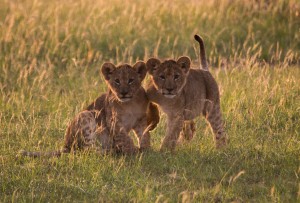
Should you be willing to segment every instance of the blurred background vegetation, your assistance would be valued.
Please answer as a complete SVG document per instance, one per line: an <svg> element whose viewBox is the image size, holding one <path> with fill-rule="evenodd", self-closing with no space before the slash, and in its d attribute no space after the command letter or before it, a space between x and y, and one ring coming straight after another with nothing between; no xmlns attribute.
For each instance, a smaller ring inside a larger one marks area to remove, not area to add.
<svg viewBox="0 0 300 203"><path fill-rule="evenodd" d="M0 86L2 90L9 88L21 86L24 81L32 81L38 74L40 82L54 75L56 77L69 68L98 70L100 65L105 61L110 61L116 63L125 62L132 63L138 60L147 60L148 57L155 56L162 58L175 58L181 55L187 55L196 61L199 48L192 38L195 33L202 35L206 44L208 59L211 65L215 67L241 67L261 63L275 64L283 62L287 65L299 64L300 38L300 0L239 0L235 1L229 0L188 1L180 0L153 1L149 0L110 0L109 2L101 0L65 0L65 1L0 0Z"/></svg>
<svg viewBox="0 0 300 203"><path fill-rule="evenodd" d="M209 61L214 66L219 66L224 60L228 62L240 62L247 58L252 57L262 62L276 63L287 60L291 63L299 63L300 39L300 5L299 0L214 0L202 1L192 0L188 1L180 0L153 1L149 0L138 1L134 0L112 0L108 2L101 0L68 0L64 1L0 0L0 49L2 53L0 57L1 72L14 69L20 70L20 66L27 66L32 69L42 66L52 67L56 69L64 69L75 61L77 65L84 66L98 61L133 62L138 59L146 59L150 56L158 56L162 58L176 57L185 54L195 59L195 44L192 37L196 32L203 36L207 47Z"/></svg>

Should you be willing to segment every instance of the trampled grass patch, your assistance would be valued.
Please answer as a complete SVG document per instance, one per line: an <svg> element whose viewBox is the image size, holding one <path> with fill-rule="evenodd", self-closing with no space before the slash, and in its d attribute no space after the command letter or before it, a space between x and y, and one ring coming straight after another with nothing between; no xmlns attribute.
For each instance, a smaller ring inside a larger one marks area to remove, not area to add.
<svg viewBox="0 0 300 203"><path fill-rule="evenodd" d="M0 170L0 202L59 202L157 202L296 202L300 200L300 119L299 12L300 6L298 0L282 1L204 1L166 1L162 2L126 0L121 2L116 0L110 1L10 1L0 0ZM203 118L197 119L197 133L193 140L178 147L175 153L160 153L159 148L166 127L164 114L158 127L152 133L152 150L135 156L119 156L113 155L99 156L92 152L64 155L59 158L16 158L16 154L20 149L46 151L58 149L62 146L64 132L69 121L89 103L106 90L99 72L100 65L105 61L120 63L146 59L151 56L174 58L185 54L190 56L196 65L198 49L192 37L197 32L204 37L212 73L218 82L221 94L221 103L226 129L230 139L230 145L224 150L215 150L211 130Z"/></svg>

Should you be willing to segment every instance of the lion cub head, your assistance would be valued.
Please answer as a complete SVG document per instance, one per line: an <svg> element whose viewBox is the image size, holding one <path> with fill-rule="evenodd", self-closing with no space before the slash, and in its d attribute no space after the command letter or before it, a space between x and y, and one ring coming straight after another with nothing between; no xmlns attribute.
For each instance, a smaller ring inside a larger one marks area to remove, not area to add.
<svg viewBox="0 0 300 203"><path fill-rule="evenodd" d="M137 91L141 88L141 83L145 77L147 72L145 63L143 62L138 62L133 66L131 66L127 64L124 64L117 66L111 63L104 63L102 66L101 70L104 77L109 88L114 95L119 101L124 102L130 101L134 96Z"/></svg>
<svg viewBox="0 0 300 203"><path fill-rule="evenodd" d="M155 87L161 94L168 98L173 98L180 93L186 83L187 76L189 71L191 62L189 58L184 56L181 56L177 61L173 60L166 60L162 62L158 59L154 58L150 58L147 62L146 65L148 73L152 76L152 80Z"/></svg>

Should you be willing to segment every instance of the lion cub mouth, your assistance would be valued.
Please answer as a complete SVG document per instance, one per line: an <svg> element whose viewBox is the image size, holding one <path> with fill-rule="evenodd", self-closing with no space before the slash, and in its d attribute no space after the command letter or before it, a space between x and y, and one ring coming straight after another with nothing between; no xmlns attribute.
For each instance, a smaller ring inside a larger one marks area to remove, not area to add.
<svg viewBox="0 0 300 203"><path fill-rule="evenodd" d="M119 97L119 100L122 102L127 102L131 100L133 98L131 97Z"/></svg>
<svg viewBox="0 0 300 203"><path fill-rule="evenodd" d="M177 95L174 94L162 94L167 98L173 98Z"/></svg>

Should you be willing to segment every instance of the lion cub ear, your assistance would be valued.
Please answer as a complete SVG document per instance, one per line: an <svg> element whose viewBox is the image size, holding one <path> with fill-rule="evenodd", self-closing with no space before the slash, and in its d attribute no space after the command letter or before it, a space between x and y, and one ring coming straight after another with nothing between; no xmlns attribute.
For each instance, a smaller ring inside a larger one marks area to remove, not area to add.
<svg viewBox="0 0 300 203"><path fill-rule="evenodd" d="M112 73L116 68L114 64L107 62L103 64L101 70L102 73L105 79L105 80L109 80Z"/></svg>
<svg viewBox="0 0 300 203"><path fill-rule="evenodd" d="M147 72L146 65L143 61L138 61L133 67L137 72L139 74L139 78L141 82L145 77Z"/></svg>
<svg viewBox="0 0 300 203"><path fill-rule="evenodd" d="M154 72L158 67L161 63L162 62L158 59L154 58L150 58L146 63L147 70L149 73L149 74L153 75Z"/></svg>
<svg viewBox="0 0 300 203"><path fill-rule="evenodd" d="M191 61L189 57L183 56L181 57L177 60L177 64L181 67L184 72L184 73L188 73L188 72L190 68Z"/></svg>

